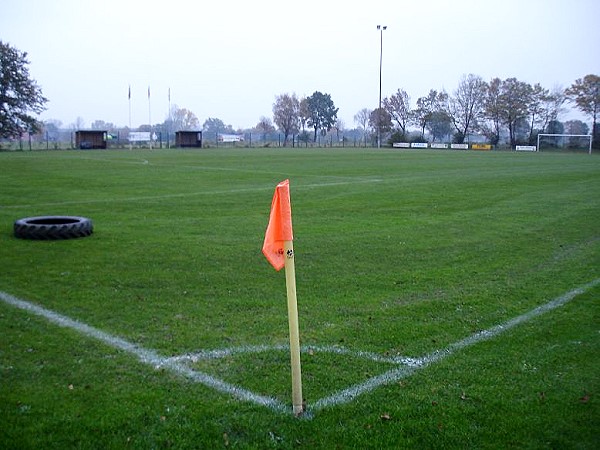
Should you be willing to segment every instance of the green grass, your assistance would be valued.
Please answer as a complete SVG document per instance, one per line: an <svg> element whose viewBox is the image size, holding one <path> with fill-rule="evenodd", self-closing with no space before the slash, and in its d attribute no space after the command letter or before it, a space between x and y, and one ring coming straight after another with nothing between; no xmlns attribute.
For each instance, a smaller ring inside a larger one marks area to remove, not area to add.
<svg viewBox="0 0 600 450"><path fill-rule="evenodd" d="M70 151L0 153L0 290L168 356L242 346L282 346L288 342L284 276L270 267L260 252L275 183L289 177L291 185L301 341L305 345L332 346L390 356L420 357L529 311L600 276L600 159L595 155L343 149L212 149L197 151ZM566 305L491 339L460 351L400 381L379 387L349 403L313 411L312 418L303 420L220 393L165 370L145 366L130 355L0 302L0 448L571 448L592 449L600 446L600 385L598 357L600 350L600 286L595 287ZM275 350L199 361L190 366L290 405L289 356ZM332 353L303 354L304 393L308 403L389 370L390 364ZM92 237L47 243L13 238L12 225L17 218L45 215L83 215L95 221Z"/></svg>

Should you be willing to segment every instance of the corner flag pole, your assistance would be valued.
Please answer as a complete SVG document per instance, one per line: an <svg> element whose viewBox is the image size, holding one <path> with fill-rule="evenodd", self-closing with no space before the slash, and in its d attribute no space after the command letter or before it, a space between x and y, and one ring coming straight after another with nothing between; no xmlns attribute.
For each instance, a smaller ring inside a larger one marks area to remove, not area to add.
<svg viewBox="0 0 600 450"><path fill-rule="evenodd" d="M291 214L291 206L289 190L289 179L279 183L276 187L272 202L269 221L265 235L262 251L271 265L278 271L285 267L289 326L292 385L292 394L293 412L297 417L304 411L303 403L301 373L298 312L296 293L295 268L295 258L293 244L293 236Z"/></svg>
<svg viewBox="0 0 600 450"><path fill-rule="evenodd" d="M301 372L299 333L299 327L298 312L296 292L295 265L293 241L284 241L285 263L285 267L288 313L291 365L293 414L297 416L303 412L303 402Z"/></svg>

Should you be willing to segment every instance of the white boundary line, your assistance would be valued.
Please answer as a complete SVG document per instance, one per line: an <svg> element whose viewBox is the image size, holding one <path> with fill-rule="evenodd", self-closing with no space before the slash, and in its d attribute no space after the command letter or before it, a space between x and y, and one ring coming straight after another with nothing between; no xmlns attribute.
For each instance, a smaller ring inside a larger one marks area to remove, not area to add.
<svg viewBox="0 0 600 450"><path fill-rule="evenodd" d="M139 346L68 317L17 298L0 290L0 299L6 303L44 318L59 326L73 329L89 337L94 338L116 349L124 351L137 357L141 362L157 368L164 368L223 393L229 394L236 398L271 408L276 411L285 412L292 409L275 399L265 396L258 395L250 391L234 385L202 372L193 370L168 358L163 357L154 351Z"/></svg>
<svg viewBox="0 0 600 450"><path fill-rule="evenodd" d="M534 318L564 305L576 297L588 291L600 283L600 278L570 291L526 313L486 330L481 331L450 345L445 349L432 352L421 358L416 359L412 365L394 369L372 378L363 383L357 384L315 402L312 406L312 410L318 410L352 401L358 396L371 391L380 386L397 382L411 375L419 369L423 369L452 355L456 352L480 342L494 338L500 334Z"/></svg>
<svg viewBox="0 0 600 450"><path fill-rule="evenodd" d="M269 346L263 345L200 351L172 357L163 357L153 350L144 348L68 317L0 291L0 300L10 305L42 317L59 326L73 329L88 337L94 338L116 349L124 351L137 357L141 362L157 368L163 368L196 382L241 400L267 407L276 412L285 413L291 412L291 407L274 398L258 394L205 373L190 368L186 364L208 359L215 359L240 354L280 351L285 351L289 349L287 345ZM444 349L432 352L420 358L396 357L385 357L371 352L353 351L338 346L303 346L303 352L325 352L392 364L399 366L369 379L362 383L356 384L307 405L308 414L304 417L311 418L313 412L351 402L359 396L369 392L383 385L394 383L413 374L418 370L423 369L446 358L461 350L483 341L491 339L521 324L564 305L578 296L600 284L600 278L574 289L526 313L509 320L501 324L474 334L450 345Z"/></svg>
<svg viewBox="0 0 600 450"><path fill-rule="evenodd" d="M0 205L0 209L19 209L23 208L56 206L100 204L109 203L122 203L163 200L173 198L181 198L220 195L230 195L234 194L255 192L268 191L272 190L272 184L268 186L208 191L209 190L181 193L133 197L117 198L109 198L90 200L77 200L36 204L4 205ZM361 184L370 184L384 182L379 178L358 178L353 180L303 184L294 185L294 189L306 189Z"/></svg>

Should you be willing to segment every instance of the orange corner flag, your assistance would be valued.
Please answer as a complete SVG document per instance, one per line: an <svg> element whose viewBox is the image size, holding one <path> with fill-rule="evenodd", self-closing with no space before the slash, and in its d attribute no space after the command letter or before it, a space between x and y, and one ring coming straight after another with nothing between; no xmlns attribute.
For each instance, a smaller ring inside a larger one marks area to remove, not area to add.
<svg viewBox="0 0 600 450"><path fill-rule="evenodd" d="M262 251L269 262L277 271L281 270L285 265L284 242L293 240L293 236L291 214L291 208L289 188L289 180L287 179L278 184L275 190L272 202L269 221L266 231Z"/></svg>

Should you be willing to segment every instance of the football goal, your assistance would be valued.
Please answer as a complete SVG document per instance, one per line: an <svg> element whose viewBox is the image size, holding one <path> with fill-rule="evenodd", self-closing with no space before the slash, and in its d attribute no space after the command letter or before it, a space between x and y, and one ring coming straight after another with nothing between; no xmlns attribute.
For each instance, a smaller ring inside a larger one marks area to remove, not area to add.
<svg viewBox="0 0 600 450"><path fill-rule="evenodd" d="M538 134L537 139L537 151L584 151L591 154L592 150L592 135L558 134Z"/></svg>

